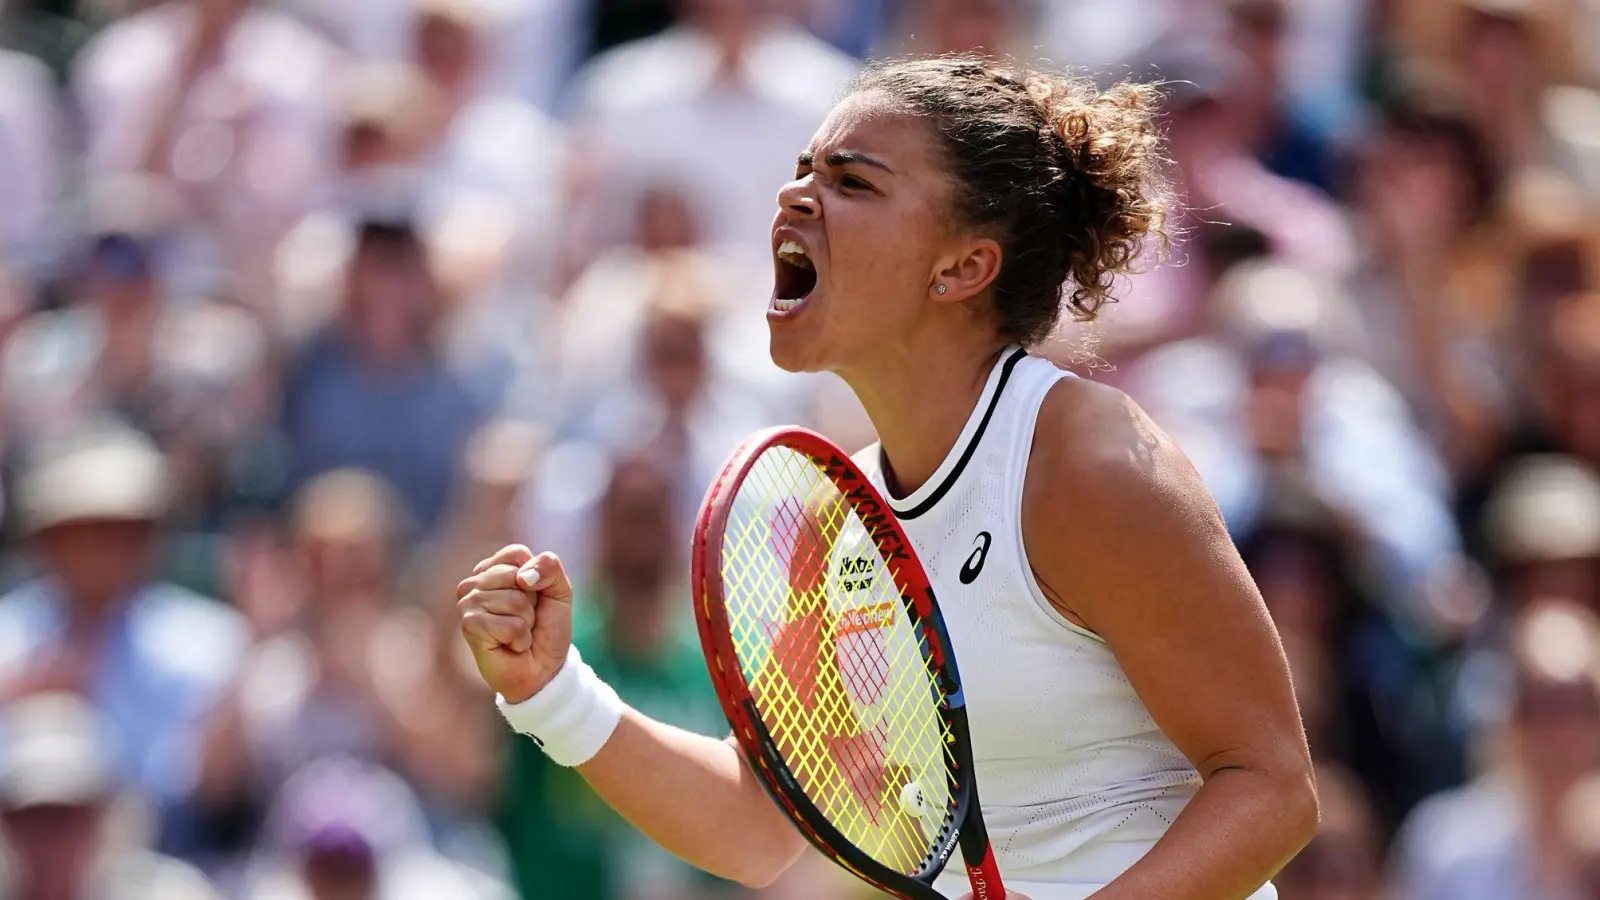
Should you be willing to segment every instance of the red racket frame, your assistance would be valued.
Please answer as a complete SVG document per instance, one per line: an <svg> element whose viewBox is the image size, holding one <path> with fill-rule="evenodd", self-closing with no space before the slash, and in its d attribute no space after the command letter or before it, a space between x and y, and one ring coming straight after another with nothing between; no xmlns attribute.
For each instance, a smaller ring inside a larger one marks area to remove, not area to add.
<svg viewBox="0 0 1600 900"><path fill-rule="evenodd" d="M931 585L911 543L888 504L848 454L817 433L795 426L762 431L746 439L733 453L709 489L699 513L692 541L692 582L697 623L708 668L724 712L757 777L782 810L818 850L872 886L904 900L947 900L931 886L945 867L956 846L960 846L975 900L1004 900L1005 895L978 802L964 699L955 659ZM733 645L720 572L723 539L735 496L758 459L770 449L784 447L812 458L850 503L884 558L898 563L891 568L904 608L921 637L922 656L944 691L938 712L955 740L946 766L954 809L918 872L908 876L881 864L850 843L803 792L762 719Z"/></svg>

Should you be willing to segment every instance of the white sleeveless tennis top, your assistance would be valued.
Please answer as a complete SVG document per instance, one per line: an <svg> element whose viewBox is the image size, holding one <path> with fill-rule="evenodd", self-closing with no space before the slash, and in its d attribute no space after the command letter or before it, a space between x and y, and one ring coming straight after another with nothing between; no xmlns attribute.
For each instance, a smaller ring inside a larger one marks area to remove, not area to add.
<svg viewBox="0 0 1600 900"><path fill-rule="evenodd" d="M1043 595L1029 565L1021 532L1023 486L1040 405L1053 384L1071 374L1016 347L1002 354L954 447L925 485L898 501L885 489L879 445L867 447L854 458L890 501L929 575L948 628L964 687L982 809L1006 886L1037 900L1082 900L1132 865L1159 839L1202 783L1197 771L1157 727L1104 641L1063 617ZM970 889L957 858L936 885L947 897L960 897ZM1269 884L1251 900L1269 900L1277 895Z"/></svg>

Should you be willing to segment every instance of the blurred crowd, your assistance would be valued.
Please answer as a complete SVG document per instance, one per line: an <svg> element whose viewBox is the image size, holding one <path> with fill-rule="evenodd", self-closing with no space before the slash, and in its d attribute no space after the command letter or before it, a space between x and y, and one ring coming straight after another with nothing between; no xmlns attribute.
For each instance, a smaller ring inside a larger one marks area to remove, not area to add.
<svg viewBox="0 0 1600 900"><path fill-rule="evenodd" d="M0 15L0 900L539 900L754 900L756 894L694 874L635 834L569 772L503 727L454 630L453 586L481 556L512 540L559 551L577 578L583 655L629 702L654 717L712 734L724 730L686 604L687 527L717 464L743 435L767 424L805 423L854 450L872 440L871 425L837 379L779 373L765 356L774 194L864 57L977 49L1168 83L1164 118L1183 209L1172 257L1130 282L1099 325L1066 327L1042 352L1132 393L1186 449L1211 488L1282 632L1321 776L1322 834L1277 880L1285 900L1598 900L1600 876L1600 3L1596 0L3 0ZM831 866L809 857L761 900L860 897Z"/></svg>

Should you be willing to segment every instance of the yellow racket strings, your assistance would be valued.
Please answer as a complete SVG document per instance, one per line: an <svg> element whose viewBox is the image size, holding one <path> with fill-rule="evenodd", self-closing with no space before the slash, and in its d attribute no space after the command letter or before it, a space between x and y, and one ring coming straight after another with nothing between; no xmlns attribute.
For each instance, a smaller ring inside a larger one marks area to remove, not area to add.
<svg viewBox="0 0 1600 900"><path fill-rule="evenodd" d="M909 875L918 870L951 811L946 762L952 739L937 709L938 687L922 658L917 635L903 607L891 570L843 495L808 456L781 446L764 452L736 495L721 550L723 584L733 645L762 718L798 783L821 812L854 846L893 870Z"/></svg>

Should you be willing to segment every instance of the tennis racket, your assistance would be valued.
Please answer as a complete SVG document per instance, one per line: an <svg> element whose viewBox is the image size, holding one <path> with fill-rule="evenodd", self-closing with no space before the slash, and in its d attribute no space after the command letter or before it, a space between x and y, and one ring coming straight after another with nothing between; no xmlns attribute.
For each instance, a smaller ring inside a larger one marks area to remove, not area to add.
<svg viewBox="0 0 1600 900"><path fill-rule="evenodd" d="M756 775L780 807L819 851L874 887L905 900L947 900L932 886L959 843L976 900L1006 898L979 808L961 681L933 590L906 534L882 497L848 455L822 436L799 428L780 428L752 435L733 453L705 498L694 531L692 580L703 651L725 714Z"/></svg>

